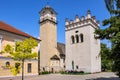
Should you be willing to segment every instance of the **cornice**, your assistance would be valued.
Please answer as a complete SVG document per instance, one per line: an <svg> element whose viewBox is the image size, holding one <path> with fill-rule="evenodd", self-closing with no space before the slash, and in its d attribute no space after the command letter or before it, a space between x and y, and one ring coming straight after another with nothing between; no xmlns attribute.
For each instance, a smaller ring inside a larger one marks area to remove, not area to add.
<svg viewBox="0 0 120 80"><path fill-rule="evenodd" d="M54 24L56 24L58 23L54 21L49 19L44 19L46 20L43 20L39 22L41 26L42 25L46 23L46 22L50 22Z"/></svg>

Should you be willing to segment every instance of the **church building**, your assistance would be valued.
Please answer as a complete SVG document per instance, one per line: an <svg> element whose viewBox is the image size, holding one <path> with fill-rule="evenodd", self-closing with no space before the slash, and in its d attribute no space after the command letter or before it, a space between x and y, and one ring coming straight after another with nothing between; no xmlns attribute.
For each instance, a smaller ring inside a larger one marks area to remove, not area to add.
<svg viewBox="0 0 120 80"><path fill-rule="evenodd" d="M66 31L65 29L66 38L65 36L66 40L66 69L68 71L82 71L90 73L101 72L101 65L100 48L100 41L99 39L95 39L95 33L94 35L95 30L99 28L99 21L96 21L95 16L91 16L91 15L90 11L88 11L86 16L84 17L83 15L80 19L78 15L75 16L75 20L72 21L71 19L70 22L67 18L65 24Z"/></svg>
<svg viewBox="0 0 120 80"><path fill-rule="evenodd" d="M55 10L51 7L49 6L45 6L40 12L40 37L42 41L41 40L40 47L40 67L41 71L50 71L54 72L63 70L70 71L82 71L91 73L100 72L101 72L101 58L99 52L100 54L100 41L99 39L95 39L95 36L94 31L99 28L99 21L96 21L95 16L91 16L90 10L89 12L88 10L86 17L82 16L81 20L78 15L75 16L75 20L71 21L70 22L67 18L65 24L65 31L66 37L65 35L66 41L66 46L63 44L57 42L57 20L56 18L57 14Z"/></svg>
<svg viewBox="0 0 120 80"><path fill-rule="evenodd" d="M101 66L100 47L100 41L99 39L95 39L95 36L94 31L99 28L99 21L96 21L95 16L91 16L91 15L90 11L88 11L86 16L84 17L83 15L80 19L78 15L75 16L75 20L70 20L66 19L65 22L65 33L66 45L62 43L57 42L57 14L55 10L51 7L47 5L48 6L43 7L39 13L40 15L40 21L39 19L40 27L40 39L35 38L32 36L13 27L1 21L0 22L0 76L5 76L12 75L11 71L10 70L10 66L14 66L16 62L16 61L13 60L8 53L3 54L4 48L5 45L9 44L15 46L16 41L23 40L31 37L38 41L38 44L40 41L40 46L39 46L32 50L35 52L41 53L39 54L38 55L38 59L34 59L26 60L24 65L25 69L24 68L25 75L28 74L38 74L39 72L48 71L52 72L67 71L82 71L91 73L100 72L101 72ZM20 71L18 75L21 75L21 71Z"/></svg>

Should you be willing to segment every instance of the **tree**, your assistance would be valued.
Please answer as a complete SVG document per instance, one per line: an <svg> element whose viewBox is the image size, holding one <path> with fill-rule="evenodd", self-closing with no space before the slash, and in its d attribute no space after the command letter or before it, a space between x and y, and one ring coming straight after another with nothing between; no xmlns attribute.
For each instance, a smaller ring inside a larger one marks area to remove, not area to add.
<svg viewBox="0 0 120 80"><path fill-rule="evenodd" d="M10 45L9 44L5 46L5 51L9 53L10 53L11 57L16 61L21 61L22 63L22 80L24 80L24 62L26 59L30 59L35 58L37 57L37 53L36 52L32 52L32 49L36 47L38 44L39 43L35 40L31 38L27 39L23 40L25 41L20 41L16 42L15 48ZM13 70L15 73L15 74L19 73L14 71L18 71L19 67L19 66L17 63L16 65L13 69Z"/></svg>
<svg viewBox="0 0 120 80"><path fill-rule="evenodd" d="M104 0L106 5L107 10L111 13L109 14L115 15L119 14L120 10L119 12L120 8L120 0Z"/></svg>
<svg viewBox="0 0 120 80"><path fill-rule="evenodd" d="M95 38L106 39L110 40L112 44L111 51L111 55L110 57L113 61L114 62L112 66L113 69L112 70L117 73L117 74L120 78L120 40L119 42L120 38L120 0L105 0L105 3L107 8L111 15L111 16L110 18L103 21L103 26L107 26L108 25L109 27L103 30L101 29L97 29L95 32L98 36Z"/></svg>
<svg viewBox="0 0 120 80"><path fill-rule="evenodd" d="M112 70L112 59L111 61L110 56L111 52L110 54L110 49L106 47L106 45L105 44L101 44L101 53L100 51L101 57L101 63L102 61L101 65L102 67L102 71L105 71Z"/></svg>

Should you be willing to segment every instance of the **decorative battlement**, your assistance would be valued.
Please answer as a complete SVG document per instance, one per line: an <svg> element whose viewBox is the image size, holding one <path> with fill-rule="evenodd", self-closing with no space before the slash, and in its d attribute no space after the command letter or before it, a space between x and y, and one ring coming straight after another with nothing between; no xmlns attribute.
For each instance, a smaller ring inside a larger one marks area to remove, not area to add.
<svg viewBox="0 0 120 80"><path fill-rule="evenodd" d="M99 28L99 21L96 20L95 16L91 16L91 13L89 9L87 12L87 15L86 16L82 16L80 19L78 15L76 15L74 20L70 20L69 22L68 18L66 18L65 23L66 30L68 30L72 29L86 25L90 24L91 25L95 28Z"/></svg>

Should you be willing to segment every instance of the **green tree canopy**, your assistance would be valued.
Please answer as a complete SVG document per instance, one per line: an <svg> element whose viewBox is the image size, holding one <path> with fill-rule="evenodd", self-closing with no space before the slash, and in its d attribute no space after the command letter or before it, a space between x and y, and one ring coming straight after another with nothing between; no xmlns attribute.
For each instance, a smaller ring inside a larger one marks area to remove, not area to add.
<svg viewBox="0 0 120 80"><path fill-rule="evenodd" d="M10 54L12 58L13 59L17 61L21 61L22 63L22 80L24 80L23 76L24 78L24 62L26 59L30 59L38 57L37 56L37 52L32 52L32 48L33 50L38 44L39 43L35 40L31 38L27 39L23 40L25 41L20 41L16 42L16 43L15 47L13 47L10 45L9 44L5 46L5 51L9 53L10 53ZM14 69L12 69L15 75L16 74L18 74L14 71L20 72L17 70L19 69L17 65L17 68L15 65Z"/></svg>
<svg viewBox="0 0 120 80"><path fill-rule="evenodd" d="M102 64L101 62L102 66L101 64L102 68L102 71L107 71L112 69L112 61L110 57L111 55L110 49L108 48L107 48L106 44L101 44L101 53L100 51L101 56L101 60Z"/></svg>
<svg viewBox="0 0 120 80"><path fill-rule="evenodd" d="M95 38L106 39L110 40L112 44L111 51L111 55L110 57L112 61L113 59L113 63L114 62L112 67L114 72L116 72L119 77L120 77L120 0L105 0L105 3L107 8L111 15L112 16L108 19L105 19L103 22L103 26L108 26L110 27L103 29L105 30L99 29L98 28L95 32L98 36Z"/></svg>

